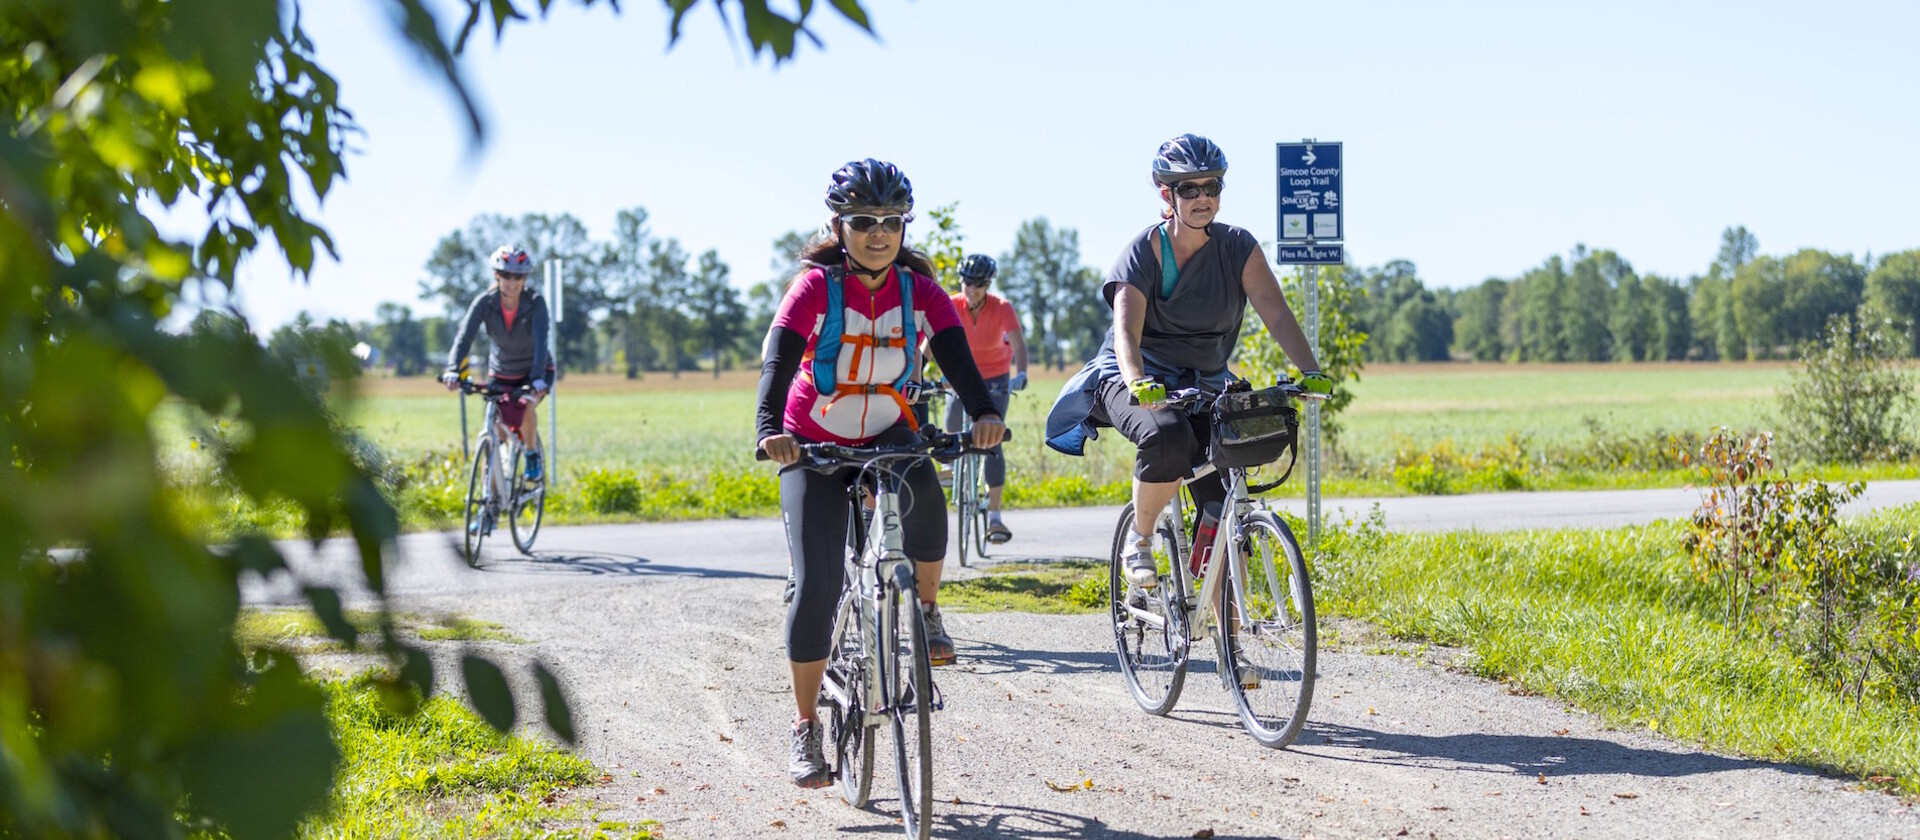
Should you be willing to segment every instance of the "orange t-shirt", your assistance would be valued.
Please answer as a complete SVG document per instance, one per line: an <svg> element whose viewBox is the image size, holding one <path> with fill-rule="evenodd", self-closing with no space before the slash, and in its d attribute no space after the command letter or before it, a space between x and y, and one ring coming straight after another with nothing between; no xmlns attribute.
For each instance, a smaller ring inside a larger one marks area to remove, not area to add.
<svg viewBox="0 0 1920 840"><path fill-rule="evenodd" d="M971 351L981 375L986 379L1011 373L1012 347L1006 336L1019 332L1020 326L1017 315L1008 300L991 293L986 294L977 315L970 310L964 293L954 293L951 298L966 331Z"/></svg>

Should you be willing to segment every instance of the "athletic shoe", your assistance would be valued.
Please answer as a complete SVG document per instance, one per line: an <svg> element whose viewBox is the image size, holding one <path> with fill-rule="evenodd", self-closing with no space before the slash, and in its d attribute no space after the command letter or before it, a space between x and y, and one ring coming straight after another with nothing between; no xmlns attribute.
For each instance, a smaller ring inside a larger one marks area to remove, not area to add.
<svg viewBox="0 0 1920 840"><path fill-rule="evenodd" d="M1234 657L1235 669L1237 677L1241 686L1244 690L1255 690L1261 688L1261 678L1257 668L1245 661L1244 656L1240 651L1236 651Z"/></svg>
<svg viewBox="0 0 1920 840"><path fill-rule="evenodd" d="M529 482L539 482L542 478L541 452L527 452L525 459L525 479Z"/></svg>
<svg viewBox="0 0 1920 840"><path fill-rule="evenodd" d="M797 722L792 731L793 740L791 744L789 774L794 785L805 788L822 788L831 783L831 776L822 747L822 727L817 720Z"/></svg>
<svg viewBox="0 0 1920 840"><path fill-rule="evenodd" d="M986 534L987 541L994 544L1003 544L1011 540L1011 531L998 516L990 516L987 527Z"/></svg>
<svg viewBox="0 0 1920 840"><path fill-rule="evenodd" d="M930 664L936 666L941 666L953 663L956 657L953 641L945 629L943 617L937 606L922 602L921 607L925 630Z"/></svg>
<svg viewBox="0 0 1920 840"><path fill-rule="evenodd" d="M1136 542L1123 554L1122 563L1126 578L1130 584L1144 588L1152 588L1157 587L1159 580L1157 564L1153 556L1150 538L1140 537L1136 534Z"/></svg>

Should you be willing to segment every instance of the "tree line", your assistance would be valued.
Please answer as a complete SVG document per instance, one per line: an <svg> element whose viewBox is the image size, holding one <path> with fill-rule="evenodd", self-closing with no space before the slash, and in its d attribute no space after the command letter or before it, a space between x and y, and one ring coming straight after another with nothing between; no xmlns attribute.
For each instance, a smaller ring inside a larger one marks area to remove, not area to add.
<svg viewBox="0 0 1920 840"><path fill-rule="evenodd" d="M733 284L733 269L712 249L694 257L676 237L656 235L644 207L618 211L609 239L595 240L572 214L481 215L437 240L423 266L418 289L432 311L417 314L410 305L381 303L372 322L317 321L305 313L268 336L268 349L286 358L311 358L320 342L362 343L371 351L368 361L401 376L437 374L469 303L492 284L487 258L502 243L520 244L542 262L565 261L565 289L556 336L560 363L565 371L614 371L635 379L647 372L718 372L759 363L761 343L790 281L797 275L807 232L789 231L775 238L767 278L742 289ZM1078 233L1039 217L1021 224L1012 247L997 257L1000 268L995 288L1020 310L1037 365L1060 368L1079 364L1099 347L1110 319L1098 293L1102 274L1082 264ZM958 291L957 263L966 252L954 204L926 211L910 244L932 256L943 286ZM193 330L205 329L220 316L210 314L196 321ZM472 352L485 354L484 334ZM531 285L544 293L541 275Z"/></svg>
<svg viewBox="0 0 1920 840"><path fill-rule="evenodd" d="M1724 230L1718 255L1704 272L1683 279L1638 272L1616 251L1576 246L1568 256L1555 255L1515 278L1492 278L1460 290L1427 288L1412 261L1394 261L1374 269L1336 268L1361 291L1355 325L1368 335L1364 352L1370 361L1425 361L1465 358L1482 361L1660 361L1772 359L1790 357L1801 345L1821 338L1832 316L1851 316L1865 307L1869 317L1886 320L1900 336L1903 354L1920 357L1920 249L1861 259L1811 248L1780 256L1760 254L1757 238L1741 225Z"/></svg>

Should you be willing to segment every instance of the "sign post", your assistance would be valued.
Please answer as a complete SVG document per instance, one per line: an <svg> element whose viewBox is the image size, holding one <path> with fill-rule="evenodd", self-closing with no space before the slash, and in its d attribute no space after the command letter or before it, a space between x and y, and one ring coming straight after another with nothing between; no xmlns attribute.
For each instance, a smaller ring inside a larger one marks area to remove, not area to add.
<svg viewBox="0 0 1920 840"><path fill-rule="evenodd" d="M1320 306L1317 281L1317 266L1344 264L1344 234L1343 147L1341 143L1319 143L1310 138L1298 143L1276 143L1279 241L1275 260L1281 265L1304 265L1303 299L1305 336L1317 359L1320 354ZM1305 444L1308 542L1317 544L1321 518L1320 502L1322 473L1320 400L1306 401L1307 417Z"/></svg>
<svg viewBox="0 0 1920 840"><path fill-rule="evenodd" d="M564 311L561 298L564 292L564 260L551 260L546 265L547 295L552 316L548 337L550 358L554 365L553 381L548 383L549 423L549 433L545 442L545 473L543 479L547 487L552 487L557 476L556 461L558 431L557 422L557 385L559 377L558 334Z"/></svg>

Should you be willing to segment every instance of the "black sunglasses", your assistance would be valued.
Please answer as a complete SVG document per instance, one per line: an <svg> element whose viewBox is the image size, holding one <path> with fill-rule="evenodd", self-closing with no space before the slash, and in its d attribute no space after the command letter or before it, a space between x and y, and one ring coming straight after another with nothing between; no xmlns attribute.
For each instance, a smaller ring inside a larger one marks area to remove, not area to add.
<svg viewBox="0 0 1920 840"><path fill-rule="evenodd" d="M1217 180L1204 184L1189 182L1184 182L1174 186L1174 192L1178 197L1191 200L1204 196L1211 197L1217 196L1222 192L1223 182Z"/></svg>
<svg viewBox="0 0 1920 840"><path fill-rule="evenodd" d="M906 216L898 214L882 216L866 214L851 214L841 217L854 232L867 233L878 227L882 228L889 233L898 233L903 230L906 222Z"/></svg>

